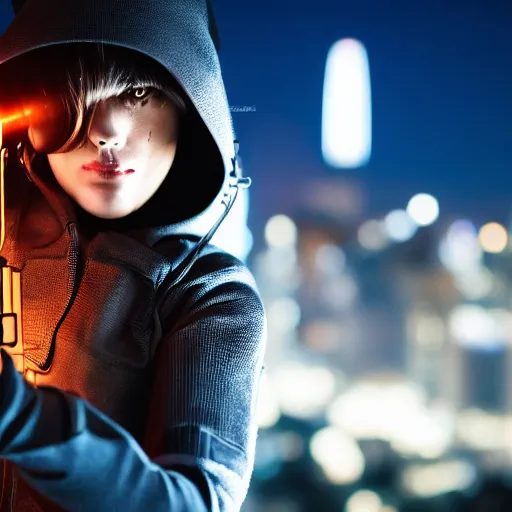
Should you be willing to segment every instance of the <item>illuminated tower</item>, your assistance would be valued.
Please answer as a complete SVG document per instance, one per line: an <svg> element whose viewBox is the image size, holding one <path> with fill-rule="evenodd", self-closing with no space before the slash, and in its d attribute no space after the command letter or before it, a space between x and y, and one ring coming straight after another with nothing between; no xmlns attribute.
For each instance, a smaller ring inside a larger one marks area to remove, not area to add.
<svg viewBox="0 0 512 512"><path fill-rule="evenodd" d="M323 97L322 122L322 152L325 162L332 167L343 168L353 168L366 164L369 159L371 151L371 103L370 78L367 54L363 44L353 39L344 39L335 43L329 51L326 64Z"/></svg>

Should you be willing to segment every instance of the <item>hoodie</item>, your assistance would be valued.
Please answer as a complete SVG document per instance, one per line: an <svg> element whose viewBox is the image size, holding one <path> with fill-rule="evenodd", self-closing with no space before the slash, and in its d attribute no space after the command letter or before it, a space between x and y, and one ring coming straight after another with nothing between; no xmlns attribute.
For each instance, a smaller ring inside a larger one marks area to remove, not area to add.
<svg viewBox="0 0 512 512"><path fill-rule="evenodd" d="M10 157L6 181L6 239L0 255L21 272L25 375L17 373L6 346L2 351L3 370L0 380L0 458L4 461L0 510L142 511L149 510L239 510L245 498L252 473L257 430L255 419L258 385L263 366L266 329L264 309L253 277L241 261L209 242L231 208L240 188L250 184L241 174L233 130L217 52L218 37L211 7L203 0L150 0L125 2L97 0L30 0L13 2L16 16L0 40L0 84L7 79L6 70L28 53L43 46L73 42L99 42L133 49L164 65L181 87L188 106L186 119L180 127L180 173L170 173L158 191L142 209L118 221L99 221L80 209L57 184L43 155L37 155L23 174Z"/></svg>

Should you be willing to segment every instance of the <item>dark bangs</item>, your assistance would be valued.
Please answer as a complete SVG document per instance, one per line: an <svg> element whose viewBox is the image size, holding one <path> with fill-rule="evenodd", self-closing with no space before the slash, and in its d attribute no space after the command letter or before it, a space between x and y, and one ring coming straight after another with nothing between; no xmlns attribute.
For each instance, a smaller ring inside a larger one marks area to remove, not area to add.
<svg viewBox="0 0 512 512"><path fill-rule="evenodd" d="M122 47L99 43L67 43L44 47L33 51L14 60L9 70L10 61L4 65L6 74L17 96L25 101L50 94L58 96L70 120L66 138L57 152L68 152L84 146L97 103L111 97L121 97L132 88L149 87L156 89L155 94L162 98L162 103L171 101L181 116L186 112L185 95L177 82L163 66L149 57L133 50Z"/></svg>

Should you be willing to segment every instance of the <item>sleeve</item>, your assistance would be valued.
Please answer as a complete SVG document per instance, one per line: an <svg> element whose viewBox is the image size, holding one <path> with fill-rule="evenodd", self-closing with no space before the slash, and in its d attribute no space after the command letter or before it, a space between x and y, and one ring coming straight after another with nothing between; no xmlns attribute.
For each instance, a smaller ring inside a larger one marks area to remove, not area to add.
<svg viewBox="0 0 512 512"><path fill-rule="evenodd" d="M266 322L263 305L250 272L241 265L228 267L219 265L217 259L213 256L204 258L202 271L193 273L183 292L170 297L168 305L179 304L170 318L173 328L160 346L159 365L150 422L157 428L150 427L150 435L154 448L148 447L148 453L160 454L157 459L162 466L171 468L173 464L185 464L191 468L199 468L204 486L208 485L211 510L239 511L246 496L253 468L257 429L255 414L266 339Z"/></svg>
<svg viewBox="0 0 512 512"><path fill-rule="evenodd" d="M81 398L54 388L30 386L16 371L8 355L3 350L2 397L0 408L0 456L18 465L22 475L33 488L66 510L90 512L101 510L142 511L238 511L246 495L253 466L257 428L254 417L258 383L262 367L266 328L263 307L255 286L239 281L217 279L211 276L193 281L180 322L163 339L156 354L156 385L148 427L149 437L156 451L150 456L126 430Z"/></svg>

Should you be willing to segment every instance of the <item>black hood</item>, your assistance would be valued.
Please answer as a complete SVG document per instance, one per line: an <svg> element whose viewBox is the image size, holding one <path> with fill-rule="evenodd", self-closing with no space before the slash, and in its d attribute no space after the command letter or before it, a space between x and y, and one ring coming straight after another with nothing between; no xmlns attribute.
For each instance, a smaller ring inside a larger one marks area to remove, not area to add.
<svg viewBox="0 0 512 512"><path fill-rule="evenodd" d="M177 155L180 159L179 173L171 173L153 199L145 208L145 214L159 213L158 229L152 233L157 238L174 234L191 234L210 238L226 214L226 207L233 203L239 186L248 186L249 182L242 179L236 156L237 151L230 112L222 77L218 55L219 42L218 33L211 6L207 0L133 0L125 2L98 0L13 0L15 18L0 39L0 80L2 80L2 65L39 48L66 43L101 43L120 46L142 53L165 67L183 90L188 109L184 122L180 126L180 136ZM56 202L47 183L38 175L34 180L50 202ZM162 214L161 209L166 200L169 207L169 218ZM66 214L59 210L60 219L66 222Z"/></svg>

